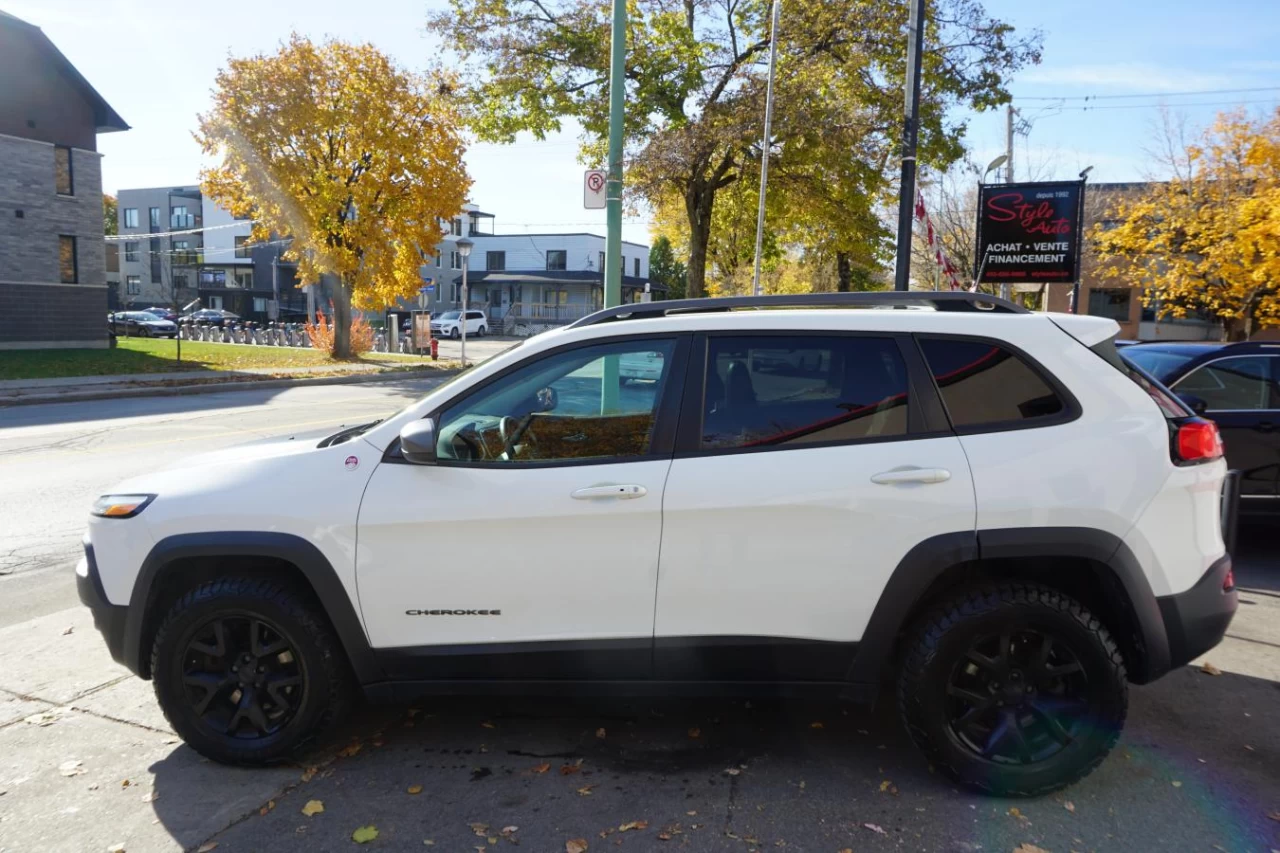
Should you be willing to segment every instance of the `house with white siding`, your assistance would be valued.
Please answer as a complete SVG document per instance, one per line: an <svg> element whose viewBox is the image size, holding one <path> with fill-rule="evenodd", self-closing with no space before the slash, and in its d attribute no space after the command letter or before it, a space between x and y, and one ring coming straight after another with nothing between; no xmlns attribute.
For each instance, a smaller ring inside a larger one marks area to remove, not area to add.
<svg viewBox="0 0 1280 853"><path fill-rule="evenodd" d="M493 214L483 213L474 205L467 205L462 214L450 224L449 233L421 270L427 292L427 308L434 313L461 307L461 279L462 261L454 245L464 233L474 243L468 267L469 307L486 311L494 333L531 334L550 327L570 323L603 306L604 236L589 233L493 234ZM638 301L649 288L648 246L625 241L622 246L623 267L622 296L624 302Z"/></svg>

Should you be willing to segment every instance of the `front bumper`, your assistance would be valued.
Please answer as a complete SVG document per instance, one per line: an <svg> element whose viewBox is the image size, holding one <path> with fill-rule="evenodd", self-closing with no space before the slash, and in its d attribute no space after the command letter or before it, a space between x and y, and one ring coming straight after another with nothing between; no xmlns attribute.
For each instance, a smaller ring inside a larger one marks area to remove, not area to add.
<svg viewBox="0 0 1280 853"><path fill-rule="evenodd" d="M125 663L124 648L125 625L128 607L123 605L112 605L107 598L99 574L92 545L87 540L84 544L85 555L76 569L77 591L81 602L89 608L93 616L95 626L102 635L113 659L120 663Z"/></svg>
<svg viewBox="0 0 1280 853"><path fill-rule="evenodd" d="M1228 554L1216 562L1192 588L1182 593L1156 598L1164 624L1169 644L1171 668L1180 667L1217 645L1222 639L1238 608L1238 594L1234 587L1225 591L1223 587L1233 565Z"/></svg>

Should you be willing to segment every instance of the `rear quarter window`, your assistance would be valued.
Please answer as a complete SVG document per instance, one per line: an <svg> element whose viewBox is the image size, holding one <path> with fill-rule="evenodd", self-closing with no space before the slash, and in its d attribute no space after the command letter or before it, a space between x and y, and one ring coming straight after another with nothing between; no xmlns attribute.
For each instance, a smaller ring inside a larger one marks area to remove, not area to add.
<svg viewBox="0 0 1280 853"><path fill-rule="evenodd" d="M1067 403L1049 383L1019 355L995 342L974 340L923 337L918 340L953 426L967 431L1037 425L1056 420L1068 413Z"/></svg>

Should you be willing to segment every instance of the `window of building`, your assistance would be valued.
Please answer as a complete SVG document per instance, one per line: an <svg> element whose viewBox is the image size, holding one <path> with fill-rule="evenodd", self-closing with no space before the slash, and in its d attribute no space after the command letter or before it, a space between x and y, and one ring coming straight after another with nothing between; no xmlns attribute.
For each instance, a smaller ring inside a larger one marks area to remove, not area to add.
<svg viewBox="0 0 1280 853"><path fill-rule="evenodd" d="M488 251L486 254L486 270L493 271L505 271L505 251Z"/></svg>
<svg viewBox="0 0 1280 853"><path fill-rule="evenodd" d="M59 235L59 261L60 279L62 283L78 283L77 260L77 242L75 236Z"/></svg>
<svg viewBox="0 0 1280 853"><path fill-rule="evenodd" d="M598 267L599 271L603 274L605 269L606 261L606 253L602 251L598 253Z"/></svg>
<svg viewBox="0 0 1280 853"><path fill-rule="evenodd" d="M175 290L181 290L188 287L188 276L185 274L174 274L172 277L172 285Z"/></svg>
<svg viewBox="0 0 1280 853"><path fill-rule="evenodd" d="M438 250L435 253L435 266L438 268L442 267L443 263L443 255L442 251Z"/></svg>
<svg viewBox="0 0 1280 853"><path fill-rule="evenodd" d="M134 208L125 208L123 211L123 227L128 228L134 228L138 227L138 209Z"/></svg>
<svg viewBox="0 0 1280 853"><path fill-rule="evenodd" d="M640 269L641 259L637 257L633 259L633 275L638 278L640 275Z"/></svg>
<svg viewBox="0 0 1280 853"><path fill-rule="evenodd" d="M460 253L456 251L452 251L450 254L450 269L459 270L462 266Z"/></svg>
<svg viewBox="0 0 1280 853"><path fill-rule="evenodd" d="M130 296L136 296L141 294L141 278L137 275L128 275L126 278L126 294Z"/></svg>
<svg viewBox="0 0 1280 853"><path fill-rule="evenodd" d="M818 337L746 336L711 338L709 348L700 446L706 449L800 445L906 435L907 428L908 381L905 363L893 338L845 336Z"/></svg>
<svg viewBox="0 0 1280 853"><path fill-rule="evenodd" d="M1132 290L1128 288L1118 288L1116 289L1095 289L1090 291L1088 303L1088 315L1103 317L1126 323L1130 318L1130 311Z"/></svg>
<svg viewBox="0 0 1280 853"><path fill-rule="evenodd" d="M953 426L973 430L984 427L1018 425L1031 421L1048 419L1065 413L1066 405L1049 384L1021 358L995 343L959 339L921 338L920 345L940 391Z"/></svg>
<svg viewBox="0 0 1280 853"><path fill-rule="evenodd" d="M158 228L161 223L161 211L159 207L149 207L149 227Z"/></svg>
<svg viewBox="0 0 1280 853"><path fill-rule="evenodd" d="M264 297L253 297L253 311L256 313L265 313L267 310L267 299Z"/></svg>
<svg viewBox="0 0 1280 853"><path fill-rule="evenodd" d="M124 260L127 262L139 262L139 241L126 241L124 244ZM136 210L134 212L136 217Z"/></svg>
<svg viewBox="0 0 1280 853"><path fill-rule="evenodd" d="M1202 398L1210 411L1251 411L1280 408L1280 378L1272 370L1278 359L1271 356L1238 356L1215 361L1196 369L1174 385L1172 389L1181 394L1191 395Z"/></svg>
<svg viewBox="0 0 1280 853"><path fill-rule="evenodd" d="M189 240L172 240L172 265L177 266L190 266L196 263L196 253L191 250L191 245Z"/></svg>
<svg viewBox="0 0 1280 853"><path fill-rule="evenodd" d="M546 253L546 270L551 271L563 271L567 269L567 254L566 250L548 250Z"/></svg>
<svg viewBox="0 0 1280 853"><path fill-rule="evenodd" d="M209 296L207 299L209 309L214 310L223 310L223 298L220 296Z"/></svg>
<svg viewBox="0 0 1280 853"><path fill-rule="evenodd" d="M455 236L462 236L463 221L460 217L452 220L451 225L451 233Z"/></svg>
<svg viewBox="0 0 1280 853"><path fill-rule="evenodd" d="M252 270L236 270L234 274L236 286L243 289L252 289L254 279Z"/></svg>
<svg viewBox="0 0 1280 853"><path fill-rule="evenodd" d="M535 361L490 384L446 410L440 418L438 454L443 459L504 464L595 459L605 461L643 457L649 453L656 415L674 349L673 339L654 339L645 341L585 346ZM617 388L609 397L618 401L606 411L603 407L604 376L616 376ZM519 425L504 435L494 424L501 422ZM617 361L617 372L603 370L607 359Z"/></svg>
<svg viewBox="0 0 1280 853"><path fill-rule="evenodd" d="M149 255L150 277L152 282L159 282L161 278L162 265L161 242L160 238L151 238L149 241Z"/></svg>
<svg viewBox="0 0 1280 853"><path fill-rule="evenodd" d="M64 146L55 146L55 192L60 195L74 195L74 190L72 157L71 148Z"/></svg>
<svg viewBox="0 0 1280 853"><path fill-rule="evenodd" d="M234 256L238 259L248 259L251 257L250 250L247 245L249 238L246 236L234 236Z"/></svg>
<svg viewBox="0 0 1280 853"><path fill-rule="evenodd" d="M221 269L201 269L198 274L199 287L226 287L226 271Z"/></svg>

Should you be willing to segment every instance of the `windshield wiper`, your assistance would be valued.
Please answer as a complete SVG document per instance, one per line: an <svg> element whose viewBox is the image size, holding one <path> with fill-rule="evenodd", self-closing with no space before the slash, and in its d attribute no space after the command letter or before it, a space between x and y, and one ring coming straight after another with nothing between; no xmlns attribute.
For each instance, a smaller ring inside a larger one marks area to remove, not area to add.
<svg viewBox="0 0 1280 853"><path fill-rule="evenodd" d="M348 427L324 439L319 443L318 447L323 448L343 443L362 434L373 427L382 422L383 418L367 423Z"/></svg>

